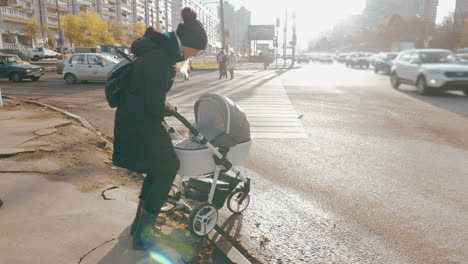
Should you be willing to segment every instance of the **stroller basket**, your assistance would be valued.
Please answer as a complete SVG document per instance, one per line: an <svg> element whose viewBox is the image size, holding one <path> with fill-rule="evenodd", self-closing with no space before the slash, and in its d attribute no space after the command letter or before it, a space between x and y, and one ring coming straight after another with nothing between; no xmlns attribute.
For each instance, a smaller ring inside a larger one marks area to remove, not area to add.
<svg viewBox="0 0 468 264"><path fill-rule="evenodd" d="M204 202L208 200L209 193L213 180L213 174L205 178L190 178L182 183L186 192L186 197L200 202ZM213 204L218 208L222 208L225 201L229 194L237 187L241 180L232 177L225 174L220 174L218 180L216 184L216 188L213 199Z"/></svg>

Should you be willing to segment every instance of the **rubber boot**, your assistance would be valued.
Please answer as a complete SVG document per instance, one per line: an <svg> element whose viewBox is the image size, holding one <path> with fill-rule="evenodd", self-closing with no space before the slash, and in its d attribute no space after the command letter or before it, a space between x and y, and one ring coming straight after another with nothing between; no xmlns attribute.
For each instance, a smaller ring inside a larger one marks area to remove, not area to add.
<svg viewBox="0 0 468 264"><path fill-rule="evenodd" d="M156 227L155 228L155 223L156 215L148 212L143 208L141 208L139 217L135 231L133 235L133 249L138 250L144 250L149 249L153 247L157 239L157 235L158 231Z"/></svg>
<svg viewBox="0 0 468 264"><path fill-rule="evenodd" d="M133 235L135 232L140 214L142 208L143 200L140 199L140 201L138 205L138 207L137 209L135 218L131 226L130 234Z"/></svg>

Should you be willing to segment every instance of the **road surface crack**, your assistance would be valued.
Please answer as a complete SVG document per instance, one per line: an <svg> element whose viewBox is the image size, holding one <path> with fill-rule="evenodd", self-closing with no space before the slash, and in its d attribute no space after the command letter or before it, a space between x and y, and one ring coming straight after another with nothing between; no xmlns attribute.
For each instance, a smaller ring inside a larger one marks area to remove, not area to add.
<svg viewBox="0 0 468 264"><path fill-rule="evenodd" d="M86 256L87 256L97 249L101 247L106 244L115 240L120 237L116 237L118 238L115 238L108 240L92 249L85 254L79 259L78 264L80 264Z"/></svg>
<svg viewBox="0 0 468 264"><path fill-rule="evenodd" d="M120 188L117 186L113 186L111 187L106 189L101 192L101 196L102 196L104 200L116 200L114 199L113 199L106 197L105 192L115 189Z"/></svg>

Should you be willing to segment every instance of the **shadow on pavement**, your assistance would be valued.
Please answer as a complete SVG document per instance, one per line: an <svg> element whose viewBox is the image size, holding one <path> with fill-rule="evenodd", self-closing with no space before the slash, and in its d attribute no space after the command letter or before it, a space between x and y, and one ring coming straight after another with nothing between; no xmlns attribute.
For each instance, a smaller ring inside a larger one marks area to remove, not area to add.
<svg viewBox="0 0 468 264"><path fill-rule="evenodd" d="M231 216L227 218L225 222L220 226L219 227L224 233L228 234L230 238L236 240L240 238L240 234L242 230L243 222L243 215L241 214L232 214ZM221 236L219 234L215 234L217 235L214 235L212 240L215 241Z"/></svg>
<svg viewBox="0 0 468 264"><path fill-rule="evenodd" d="M468 96L465 96L462 92L458 91L438 91L433 93L429 95L420 95L414 87L400 87L399 91L411 97L432 105L460 115L467 116L468 118L468 111L466 106L468 102Z"/></svg>
<svg viewBox="0 0 468 264"><path fill-rule="evenodd" d="M98 248L95 254L98 256L92 257L93 253L88 254L91 256L85 258L82 263L112 264L143 263L165 263L182 264L191 261L196 255L196 249L187 241L186 232L179 230L175 230L169 235L160 234L159 239L155 242L153 247L151 250L141 251L132 250L132 236L129 234L130 226L118 236L118 238L102 246L102 250L108 252L105 256L99 257ZM104 250L106 246L108 250Z"/></svg>

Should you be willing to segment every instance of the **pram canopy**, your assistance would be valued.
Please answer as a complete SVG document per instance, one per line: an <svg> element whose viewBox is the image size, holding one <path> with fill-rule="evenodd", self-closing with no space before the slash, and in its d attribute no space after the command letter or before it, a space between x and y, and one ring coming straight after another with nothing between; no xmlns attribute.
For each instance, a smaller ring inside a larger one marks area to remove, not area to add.
<svg viewBox="0 0 468 264"><path fill-rule="evenodd" d="M215 146L231 147L251 140L250 130L250 126L245 113L239 106L230 99L217 93L206 93L196 101L194 108L196 122L195 127Z"/></svg>

